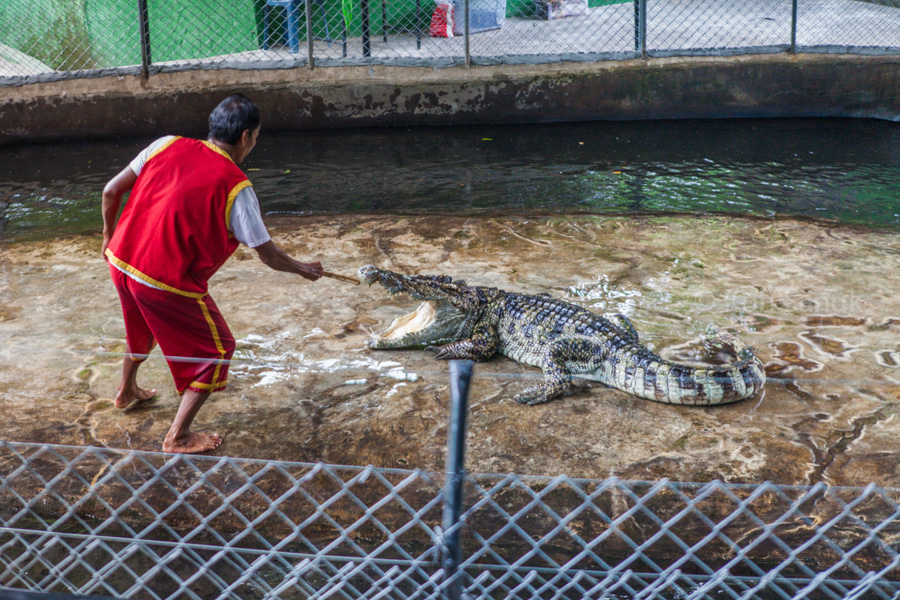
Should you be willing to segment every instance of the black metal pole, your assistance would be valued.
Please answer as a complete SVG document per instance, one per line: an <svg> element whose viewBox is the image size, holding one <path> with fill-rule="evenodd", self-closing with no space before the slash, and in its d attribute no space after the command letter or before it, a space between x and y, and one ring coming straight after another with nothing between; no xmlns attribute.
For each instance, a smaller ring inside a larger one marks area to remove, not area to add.
<svg viewBox="0 0 900 600"><path fill-rule="evenodd" d="M792 0L791 34L790 53L796 53L796 37L797 31L798 9L798 0Z"/></svg>
<svg viewBox="0 0 900 600"><path fill-rule="evenodd" d="M450 426L448 434L448 452L442 524L444 539L443 569L447 585L444 596L449 600L460 600L462 596L462 582L458 570L461 559L461 553L459 523L463 502L464 462L465 458L466 426L468 407L468 390L473 368L473 361L450 361L450 383L451 399Z"/></svg>
<svg viewBox="0 0 900 600"><path fill-rule="evenodd" d="M148 9L146 0L137 0L138 14L139 35L141 51L141 76L145 78L149 77L149 68L152 61L151 56Z"/></svg>
<svg viewBox="0 0 900 600"><path fill-rule="evenodd" d="M640 12L640 0L634 0L633 4L634 12L634 50L638 53L640 50L640 23L641 19Z"/></svg>
<svg viewBox="0 0 900 600"><path fill-rule="evenodd" d="M417 49L421 49L422 31L422 27L420 11L421 7L421 0L416 0L416 19L415 23L416 31Z"/></svg>
<svg viewBox="0 0 900 600"><path fill-rule="evenodd" d="M369 9L369 0L361 0L360 4L362 37L362 47L363 57L371 57L370 36Z"/></svg>
<svg viewBox="0 0 900 600"><path fill-rule="evenodd" d="M647 4L648 0L638 0L639 2L639 50L643 59L647 59L647 18L648 8Z"/></svg>
<svg viewBox="0 0 900 600"><path fill-rule="evenodd" d="M312 26L312 17L311 0L306 0L305 6L306 29L308 61L308 67L310 70L314 68L314 34Z"/></svg>
<svg viewBox="0 0 900 600"><path fill-rule="evenodd" d="M469 0L464 0L464 33L465 65L467 69L471 66L470 43L470 5Z"/></svg>

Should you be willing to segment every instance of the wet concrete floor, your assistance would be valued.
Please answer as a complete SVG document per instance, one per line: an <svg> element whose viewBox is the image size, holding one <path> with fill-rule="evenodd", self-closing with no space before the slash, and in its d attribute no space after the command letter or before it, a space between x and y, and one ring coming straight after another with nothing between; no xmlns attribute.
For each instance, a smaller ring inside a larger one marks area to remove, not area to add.
<svg viewBox="0 0 900 600"><path fill-rule="evenodd" d="M763 395L732 405L709 408L669 406L639 399L595 383L582 382L573 394L541 406L520 406L510 398L541 374L501 357L477 366L472 385L467 469L474 473L507 473L701 481L809 483L900 485L898 413L900 352L896 339L900 323L900 235L792 220L771 221L728 217L397 217L342 215L269 221L274 238L300 259L321 259L329 271L352 274L366 262L406 273L445 273L475 284L534 294L548 292L597 311L628 313L644 340L667 359L696 360L697 336L711 325L735 333L758 349L770 378ZM421 351L374 352L364 347L368 332L382 328L416 302L388 295L380 286L358 287L326 278L315 284L269 270L243 247L212 280L211 291L239 343L226 392L214 395L196 420L197 430L222 433L226 441L216 454L281 460L443 470L449 397L447 366ZM0 262L0 398L6 417L0 424L0 439L158 451L180 400L158 350L141 370L141 384L161 390L156 400L121 411L112 406L124 348L124 330L107 265L99 257L100 237L90 235L5 245Z"/></svg>

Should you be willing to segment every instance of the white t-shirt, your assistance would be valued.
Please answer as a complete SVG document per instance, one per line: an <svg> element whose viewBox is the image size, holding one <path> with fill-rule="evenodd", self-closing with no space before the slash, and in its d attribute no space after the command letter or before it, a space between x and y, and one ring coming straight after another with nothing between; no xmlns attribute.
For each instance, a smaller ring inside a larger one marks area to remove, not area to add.
<svg viewBox="0 0 900 600"><path fill-rule="evenodd" d="M251 248L257 247L269 241L271 238L262 220L258 199L252 186L247 186L240 190L234 200L232 206L230 223L227 224L228 228L234 235L235 239ZM134 173L139 176L143 167L151 155L161 146L175 137L170 135L156 140L139 153L131 162L130 166ZM117 265L113 265L121 271L133 279L151 287L156 287L137 277Z"/></svg>

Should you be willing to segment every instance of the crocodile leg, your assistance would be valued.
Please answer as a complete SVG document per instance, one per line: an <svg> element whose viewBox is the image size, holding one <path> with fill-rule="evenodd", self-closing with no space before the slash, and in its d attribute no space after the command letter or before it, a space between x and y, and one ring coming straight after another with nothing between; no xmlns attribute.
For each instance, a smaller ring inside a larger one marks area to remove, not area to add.
<svg viewBox="0 0 900 600"><path fill-rule="evenodd" d="M499 346L499 335L496 328L488 324L480 324L475 327L471 338L457 341L438 347L430 346L425 349L436 352L435 358L445 360L472 360L481 362L490 359L496 352Z"/></svg>
<svg viewBox="0 0 900 600"><path fill-rule="evenodd" d="M582 339L561 339L554 342L545 354L543 359L542 368L544 380L541 384L528 388L513 398L518 402L533 405L547 402L567 391L571 386L571 374L573 367L576 372L587 372L597 368L602 361L602 351L598 352L598 344Z"/></svg>

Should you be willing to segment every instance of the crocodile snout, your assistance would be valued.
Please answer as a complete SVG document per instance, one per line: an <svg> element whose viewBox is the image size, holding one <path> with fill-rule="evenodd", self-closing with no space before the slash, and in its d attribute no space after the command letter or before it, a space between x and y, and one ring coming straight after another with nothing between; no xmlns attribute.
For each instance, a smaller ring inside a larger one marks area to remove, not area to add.
<svg viewBox="0 0 900 600"><path fill-rule="evenodd" d="M376 281L378 276L379 270L374 265L369 264L360 268L357 273L358 277L367 284L370 285Z"/></svg>

